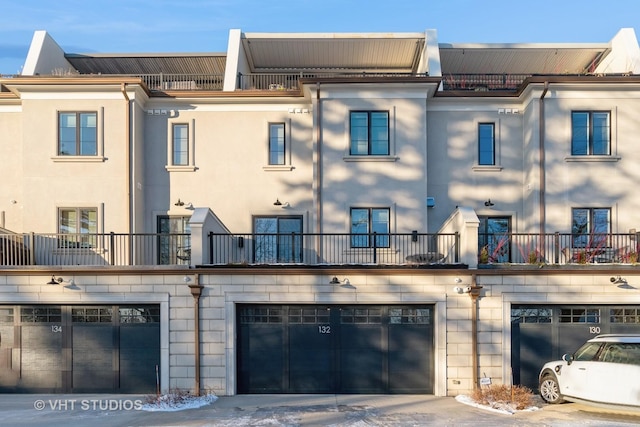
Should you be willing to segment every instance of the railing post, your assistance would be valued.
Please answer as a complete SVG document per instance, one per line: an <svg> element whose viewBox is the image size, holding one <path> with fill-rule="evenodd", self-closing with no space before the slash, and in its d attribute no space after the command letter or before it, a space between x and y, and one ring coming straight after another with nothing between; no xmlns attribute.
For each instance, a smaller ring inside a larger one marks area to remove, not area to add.
<svg viewBox="0 0 640 427"><path fill-rule="evenodd" d="M114 232L110 232L110 265L115 265L115 234Z"/></svg>
<svg viewBox="0 0 640 427"><path fill-rule="evenodd" d="M376 264L377 264L377 232L373 232L373 263Z"/></svg>
<svg viewBox="0 0 640 427"><path fill-rule="evenodd" d="M554 262L555 264L559 264L560 260L560 237L559 232L555 232L554 235Z"/></svg>
<svg viewBox="0 0 640 427"><path fill-rule="evenodd" d="M35 236L34 232L31 232L29 236L29 245L31 248L29 256L29 261L30 265L34 265L36 264L35 259L35 254L36 250L35 243Z"/></svg>
<svg viewBox="0 0 640 427"><path fill-rule="evenodd" d="M209 231L208 234L208 238L209 254L209 264L213 264L213 232ZM230 249L229 254L231 254L231 250Z"/></svg>

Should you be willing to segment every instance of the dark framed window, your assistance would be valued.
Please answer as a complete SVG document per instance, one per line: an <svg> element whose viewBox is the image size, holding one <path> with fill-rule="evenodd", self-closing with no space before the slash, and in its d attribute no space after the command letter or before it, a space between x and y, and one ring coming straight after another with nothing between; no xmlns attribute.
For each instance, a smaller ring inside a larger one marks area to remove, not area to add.
<svg viewBox="0 0 640 427"><path fill-rule="evenodd" d="M351 208L350 217L351 215L351 246L355 248L373 247L375 242L375 247L390 247L389 235L390 229L390 208ZM373 238L375 232L375 241Z"/></svg>
<svg viewBox="0 0 640 427"><path fill-rule="evenodd" d="M162 265L183 264L190 264L191 255L191 248L190 244L191 232L189 222L191 216L168 216L164 215L157 218L158 246L158 263Z"/></svg>
<svg viewBox="0 0 640 427"><path fill-rule="evenodd" d="M574 111L572 114L572 138L571 155L610 155L611 151L611 146L610 111Z"/></svg>
<svg viewBox="0 0 640 427"><path fill-rule="evenodd" d="M172 165L181 166L185 166L189 164L189 130L187 124L172 124Z"/></svg>
<svg viewBox="0 0 640 427"><path fill-rule="evenodd" d="M302 262L302 216L258 216L254 218L254 259L256 263L298 263Z"/></svg>
<svg viewBox="0 0 640 427"><path fill-rule="evenodd" d="M285 131L285 123L269 123L269 165L285 165L285 152L286 148Z"/></svg>
<svg viewBox="0 0 640 427"><path fill-rule="evenodd" d="M609 208L572 208L572 247L577 248L583 248L596 249L610 246L608 236L610 232L610 222L611 212Z"/></svg>
<svg viewBox="0 0 640 427"><path fill-rule="evenodd" d="M58 155L63 156L97 156L97 112L60 112L58 115Z"/></svg>
<svg viewBox="0 0 640 427"><path fill-rule="evenodd" d="M479 216L478 242L479 246L478 248L480 256L487 258L479 260L483 263L488 262L494 262L498 263L511 262L510 240L511 226L511 218L498 216L494 217L484 216Z"/></svg>
<svg viewBox="0 0 640 427"><path fill-rule="evenodd" d="M478 141L479 165L495 165L495 123L480 123L478 126Z"/></svg>
<svg viewBox="0 0 640 427"><path fill-rule="evenodd" d="M352 111L350 114L350 155L389 155L390 151L389 144L389 113L385 111Z"/></svg>
<svg viewBox="0 0 640 427"><path fill-rule="evenodd" d="M58 233L66 236L60 241L61 247L96 247L98 227L97 209L92 207L78 207L76 208L59 208L58 213Z"/></svg>

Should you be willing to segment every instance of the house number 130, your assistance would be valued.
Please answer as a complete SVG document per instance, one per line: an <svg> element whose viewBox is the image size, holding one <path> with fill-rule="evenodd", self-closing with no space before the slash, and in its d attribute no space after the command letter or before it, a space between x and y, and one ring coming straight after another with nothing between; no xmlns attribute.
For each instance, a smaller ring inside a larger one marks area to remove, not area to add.
<svg viewBox="0 0 640 427"><path fill-rule="evenodd" d="M331 332L330 326L324 325L320 325L322 326L318 326L318 332L321 334L330 334Z"/></svg>

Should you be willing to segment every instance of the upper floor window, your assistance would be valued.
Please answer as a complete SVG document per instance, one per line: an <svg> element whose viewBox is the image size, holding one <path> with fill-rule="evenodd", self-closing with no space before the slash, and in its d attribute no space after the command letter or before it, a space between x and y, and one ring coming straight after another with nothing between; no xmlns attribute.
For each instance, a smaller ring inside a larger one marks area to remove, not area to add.
<svg viewBox="0 0 640 427"><path fill-rule="evenodd" d="M269 123L269 165L285 165L285 123Z"/></svg>
<svg viewBox="0 0 640 427"><path fill-rule="evenodd" d="M181 166L185 166L189 164L189 135L188 124L172 124L172 165Z"/></svg>
<svg viewBox="0 0 640 427"><path fill-rule="evenodd" d="M610 224L611 212L609 208L572 208L572 247L596 249L609 246L607 233L610 233Z"/></svg>
<svg viewBox="0 0 640 427"><path fill-rule="evenodd" d="M66 247L95 247L98 229L97 212L97 208L60 208L58 214L58 232L65 235L62 245Z"/></svg>
<svg viewBox="0 0 640 427"><path fill-rule="evenodd" d="M390 155L389 132L389 113L385 111L352 111L350 114L350 155Z"/></svg>
<svg viewBox="0 0 640 427"><path fill-rule="evenodd" d="M571 155L610 155L611 151L611 137L610 112L606 111L574 111L572 114L572 138Z"/></svg>
<svg viewBox="0 0 640 427"><path fill-rule="evenodd" d="M351 246L356 248L369 247L389 247L390 217L390 212L389 208L351 208ZM372 234L376 232L375 239Z"/></svg>
<svg viewBox="0 0 640 427"><path fill-rule="evenodd" d="M58 116L58 155L63 156L96 156L98 153L97 140L97 112L60 112Z"/></svg>
<svg viewBox="0 0 640 427"><path fill-rule="evenodd" d="M478 127L478 135L479 165L495 165L495 123L480 123Z"/></svg>

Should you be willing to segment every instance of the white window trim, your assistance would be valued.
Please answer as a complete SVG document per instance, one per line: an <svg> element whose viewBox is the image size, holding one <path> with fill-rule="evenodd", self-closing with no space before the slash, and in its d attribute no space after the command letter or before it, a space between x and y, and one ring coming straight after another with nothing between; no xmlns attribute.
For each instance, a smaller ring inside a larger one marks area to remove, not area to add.
<svg viewBox="0 0 640 427"><path fill-rule="evenodd" d="M191 119L190 121L178 120L172 120L168 121L167 136L167 164L164 168L169 172L192 172L196 170L195 161L195 119ZM188 165L172 165L171 160L173 157L173 126L177 124L186 124L188 127L188 147L189 151L188 158Z"/></svg>
<svg viewBox="0 0 640 427"><path fill-rule="evenodd" d="M61 163L66 162L102 162L106 161L104 154L104 107L102 107L95 111L97 116L97 124L96 135L97 139L96 144L97 154L94 156L82 156L78 155L72 156L63 156L58 154L59 144L59 117L60 113L69 112L74 112L74 110L56 110L54 127L55 131L55 144L54 155L51 157L52 161ZM91 112L93 110L86 110L87 112Z"/></svg>

